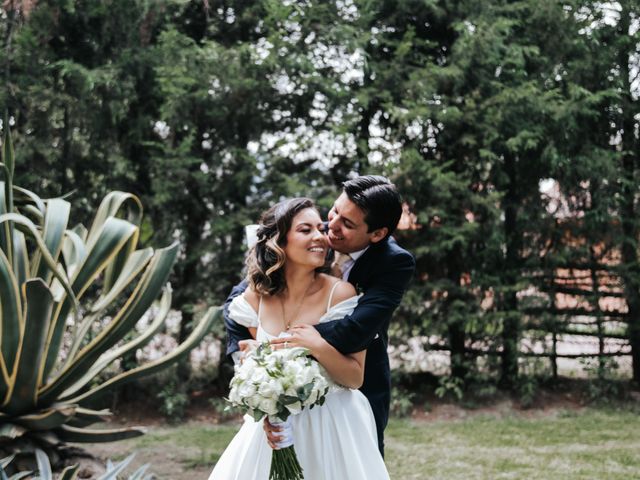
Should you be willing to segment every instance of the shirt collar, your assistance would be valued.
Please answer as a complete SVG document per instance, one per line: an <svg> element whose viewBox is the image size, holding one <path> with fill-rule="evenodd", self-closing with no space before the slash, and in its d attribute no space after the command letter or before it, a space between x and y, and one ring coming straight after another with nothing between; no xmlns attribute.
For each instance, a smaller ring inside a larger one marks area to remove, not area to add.
<svg viewBox="0 0 640 480"><path fill-rule="evenodd" d="M368 246L361 250L354 252L350 253L349 255L354 262L358 260L366 251L369 247L369 244Z"/></svg>

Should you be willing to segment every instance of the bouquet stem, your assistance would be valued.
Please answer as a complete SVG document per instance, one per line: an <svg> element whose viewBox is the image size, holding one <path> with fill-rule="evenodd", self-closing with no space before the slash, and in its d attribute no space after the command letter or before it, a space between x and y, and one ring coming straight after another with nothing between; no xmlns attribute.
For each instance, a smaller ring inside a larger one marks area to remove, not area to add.
<svg viewBox="0 0 640 480"><path fill-rule="evenodd" d="M289 446L281 449L274 450L272 459L269 480L304 480L302 469L298 460L293 446Z"/></svg>

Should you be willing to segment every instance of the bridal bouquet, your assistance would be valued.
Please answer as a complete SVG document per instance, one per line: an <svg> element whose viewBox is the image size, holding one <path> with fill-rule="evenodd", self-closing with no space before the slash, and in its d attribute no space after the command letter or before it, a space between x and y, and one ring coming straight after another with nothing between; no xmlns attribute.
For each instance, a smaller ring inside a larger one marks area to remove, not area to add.
<svg viewBox="0 0 640 480"><path fill-rule="evenodd" d="M318 362L308 357L308 350L304 348L294 348L273 350L269 343L263 343L255 350L247 354L243 362L235 367L235 373L230 383L230 391L228 401L244 413L249 413L257 422L266 416L273 425L283 423L285 433L289 416L299 413L305 407L311 408L324 403L330 384L324 375ZM289 434L286 442L281 442L280 449L274 450L271 465L270 480L297 480L303 478L302 469L297 459L293 445L293 440Z"/></svg>

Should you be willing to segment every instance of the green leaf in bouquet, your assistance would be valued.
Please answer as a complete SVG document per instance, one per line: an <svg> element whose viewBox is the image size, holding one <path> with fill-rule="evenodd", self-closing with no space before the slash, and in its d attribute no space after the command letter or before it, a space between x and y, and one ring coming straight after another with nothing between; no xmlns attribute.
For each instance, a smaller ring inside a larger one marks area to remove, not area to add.
<svg viewBox="0 0 640 480"><path fill-rule="evenodd" d="M283 405L289 405L297 402L301 400L296 396L281 394L278 399L278 402L282 404Z"/></svg>
<svg viewBox="0 0 640 480"><path fill-rule="evenodd" d="M314 384L315 383L311 382L297 389L298 396L301 402L305 402L309 397L313 389Z"/></svg>
<svg viewBox="0 0 640 480"><path fill-rule="evenodd" d="M251 415L253 416L255 422L257 422L261 420L266 414L263 412L257 409L251 411Z"/></svg>

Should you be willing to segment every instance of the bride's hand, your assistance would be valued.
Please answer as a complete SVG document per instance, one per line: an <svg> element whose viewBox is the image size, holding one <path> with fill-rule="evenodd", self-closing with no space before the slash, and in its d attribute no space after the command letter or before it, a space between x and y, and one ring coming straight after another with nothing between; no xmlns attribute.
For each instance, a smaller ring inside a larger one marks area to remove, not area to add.
<svg viewBox="0 0 640 480"><path fill-rule="evenodd" d="M240 361L241 363L248 352L252 351L257 349L260 344L261 343L255 340L251 339L249 340L241 340L238 342L238 346L241 353Z"/></svg>
<svg viewBox="0 0 640 480"><path fill-rule="evenodd" d="M326 342L312 325L296 325L289 330L290 336L283 338L278 338L271 341L271 345L275 345L276 349L280 347L288 348L299 347L307 348L312 354Z"/></svg>

